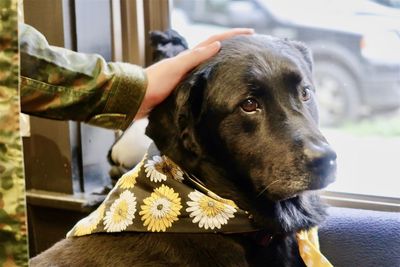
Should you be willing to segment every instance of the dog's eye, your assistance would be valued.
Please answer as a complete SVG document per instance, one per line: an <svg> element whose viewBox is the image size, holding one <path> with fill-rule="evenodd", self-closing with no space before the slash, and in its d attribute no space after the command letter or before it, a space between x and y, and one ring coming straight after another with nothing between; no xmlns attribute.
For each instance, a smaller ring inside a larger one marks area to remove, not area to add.
<svg viewBox="0 0 400 267"><path fill-rule="evenodd" d="M310 88L306 87L303 87L301 91L301 97L302 101L308 101L311 97L311 92Z"/></svg>
<svg viewBox="0 0 400 267"><path fill-rule="evenodd" d="M245 100L241 103L241 108L246 112L253 112L257 111L258 108L259 110L259 104L256 100L252 98L249 98Z"/></svg>

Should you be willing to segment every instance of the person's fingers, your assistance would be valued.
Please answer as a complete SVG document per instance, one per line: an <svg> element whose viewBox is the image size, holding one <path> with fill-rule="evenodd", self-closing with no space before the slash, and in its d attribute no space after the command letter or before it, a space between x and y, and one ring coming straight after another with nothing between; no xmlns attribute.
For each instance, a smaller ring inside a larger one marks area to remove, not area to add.
<svg viewBox="0 0 400 267"><path fill-rule="evenodd" d="M254 33L254 29L246 28L236 28L229 30L219 34L214 35L210 37L206 40L200 43L196 46L193 48L197 48L201 47L206 46L216 41L222 41L229 38L233 37L237 35L247 35L252 34Z"/></svg>
<svg viewBox="0 0 400 267"><path fill-rule="evenodd" d="M230 30L229 30L219 34L214 35L210 37L193 48L185 51L178 55L182 60L183 65L184 63L184 70L187 71L195 67L202 62L206 60L216 54L219 50L221 45L219 42L237 35L246 35L253 34L255 30L248 28L235 28Z"/></svg>
<svg viewBox="0 0 400 267"><path fill-rule="evenodd" d="M210 37L192 49L187 50L174 57L163 60L150 66L145 70L148 80L148 85L144 99L135 118L139 118L144 116L156 105L164 100L176 86L185 74L203 62L215 55L221 48L221 41L237 35L243 35L253 34L255 30L244 28L236 28ZM155 85L161 81L163 81L163 86Z"/></svg>
<svg viewBox="0 0 400 267"><path fill-rule="evenodd" d="M196 48L188 50L184 53L179 56L178 56L180 61L181 61L183 72L185 73L189 71L195 67L213 56L218 52L221 47L221 43L218 41L216 41L206 46Z"/></svg>

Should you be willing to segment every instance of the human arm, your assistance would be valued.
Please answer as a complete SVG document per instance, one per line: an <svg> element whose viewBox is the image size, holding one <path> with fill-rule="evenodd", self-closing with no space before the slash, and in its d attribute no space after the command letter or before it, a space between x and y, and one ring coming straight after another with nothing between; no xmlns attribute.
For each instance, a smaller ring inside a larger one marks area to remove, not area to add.
<svg viewBox="0 0 400 267"><path fill-rule="evenodd" d="M217 53L220 47L219 41L240 34L252 34L252 29L234 29L211 37L194 48L186 51L175 57L158 62L144 70L137 66L125 63L108 63L99 55L77 53L66 49L50 46L42 34L29 26L23 24L20 31L21 67L21 103L22 111L34 115L55 119L84 121L99 126L110 128L126 129L134 118L139 118L147 115L150 110L166 98L185 74L199 64Z"/></svg>
<svg viewBox="0 0 400 267"><path fill-rule="evenodd" d="M20 30L21 77L20 81L21 103L22 112L51 119L84 121L96 125L109 128L123 129L127 128L133 119L144 97L147 85L146 75L141 67L125 63L107 63L100 55L78 53L62 48L50 46L43 35L28 25L21 25Z"/></svg>

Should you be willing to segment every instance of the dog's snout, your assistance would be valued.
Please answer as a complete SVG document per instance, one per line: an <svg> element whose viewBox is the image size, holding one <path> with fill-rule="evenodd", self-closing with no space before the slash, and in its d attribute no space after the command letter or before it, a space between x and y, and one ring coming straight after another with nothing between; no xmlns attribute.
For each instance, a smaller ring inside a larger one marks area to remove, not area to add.
<svg viewBox="0 0 400 267"><path fill-rule="evenodd" d="M334 181L334 174L336 170L336 161L337 155L327 143L322 143L318 144L309 144L305 149L305 155L307 159L307 168L312 175L312 188L322 188L326 186L330 183Z"/></svg>
<svg viewBox="0 0 400 267"><path fill-rule="evenodd" d="M337 156L336 154L328 144L324 142L325 143L314 144L316 143L310 143L304 148L304 152L310 163L311 162L315 162L315 164L321 163L325 161L325 160L332 161L330 160L335 161Z"/></svg>
<svg viewBox="0 0 400 267"><path fill-rule="evenodd" d="M328 171L336 165L336 153L331 150L328 153L320 155L320 156L313 158L310 160L308 165L312 172L316 173L314 174L319 174L325 171Z"/></svg>

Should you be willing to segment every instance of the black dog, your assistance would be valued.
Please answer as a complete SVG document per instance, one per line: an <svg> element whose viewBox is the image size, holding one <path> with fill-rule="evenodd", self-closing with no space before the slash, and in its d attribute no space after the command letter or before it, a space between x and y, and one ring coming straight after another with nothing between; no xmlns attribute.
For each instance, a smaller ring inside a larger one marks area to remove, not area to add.
<svg viewBox="0 0 400 267"><path fill-rule="evenodd" d="M187 171L195 175L210 189L222 197L232 199L239 207L250 212L256 225L265 230L257 234L193 234L147 233L96 234L82 237L65 239L32 260L30 266L305 266L299 255L295 233L317 225L324 219L325 213L316 191L333 181L336 167L336 156L318 129L318 119L312 77L312 58L306 47L300 43L266 36L241 36L223 42L222 48L219 54L197 68L181 83L170 97L150 114L147 133L154 141L162 153L172 159Z"/></svg>

